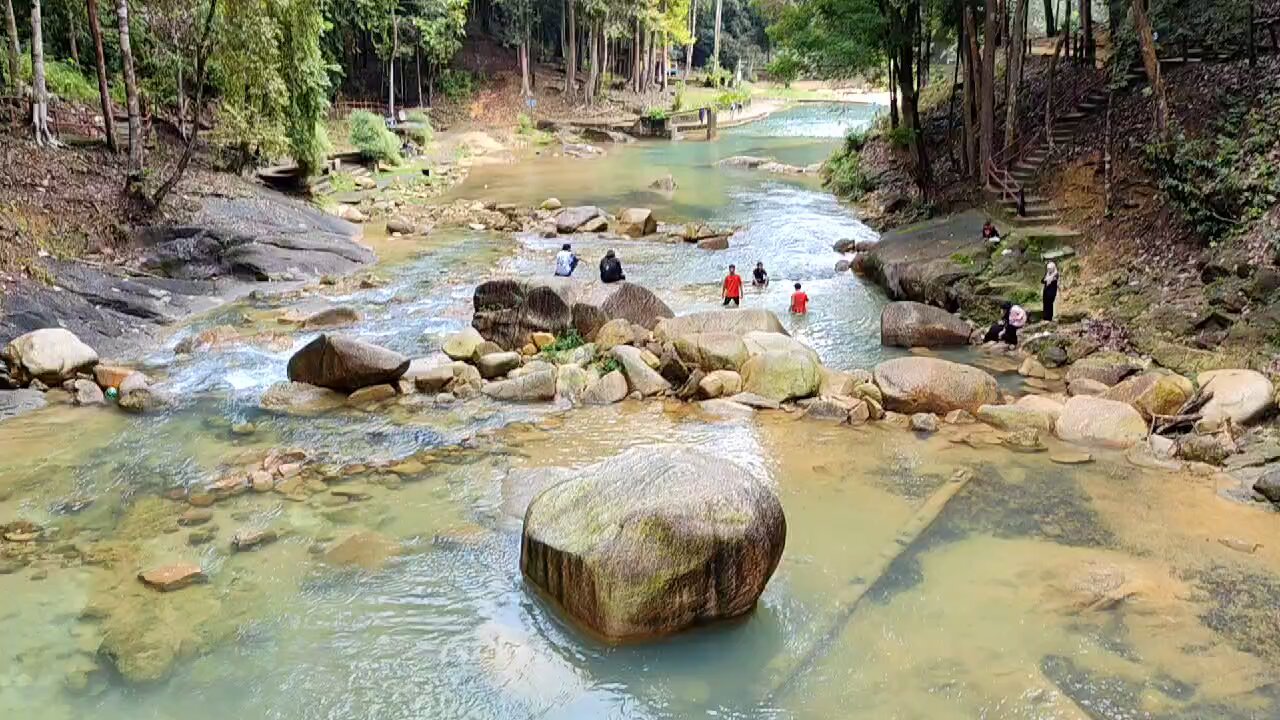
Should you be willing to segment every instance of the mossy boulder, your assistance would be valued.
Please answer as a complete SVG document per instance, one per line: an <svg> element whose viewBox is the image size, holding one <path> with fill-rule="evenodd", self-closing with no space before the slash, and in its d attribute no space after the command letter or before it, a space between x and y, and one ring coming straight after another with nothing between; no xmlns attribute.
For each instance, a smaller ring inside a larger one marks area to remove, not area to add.
<svg viewBox="0 0 1280 720"><path fill-rule="evenodd" d="M1145 419L1150 420L1154 416L1168 416L1176 414L1194 394L1194 388L1190 380L1180 376L1166 373L1150 372L1141 375L1133 376L1121 382L1102 395L1103 398L1128 403L1141 413Z"/></svg>
<svg viewBox="0 0 1280 720"><path fill-rule="evenodd" d="M746 309L742 310L717 310L701 312L660 320L654 328L655 338L660 342L671 341L678 337L699 333L713 333L726 332L741 336L754 331L788 334L781 322L773 312L762 309Z"/></svg>
<svg viewBox="0 0 1280 720"><path fill-rule="evenodd" d="M743 391L777 402L811 397L817 394L822 380L821 365L809 354L796 351L769 351L751 357L742 367Z"/></svg>
<svg viewBox="0 0 1280 720"><path fill-rule="evenodd" d="M787 526L780 501L768 486L732 463L685 449L664 453L633 450L583 470L574 478L555 484L535 497L525 513L520 566L528 582L552 600L564 613L593 632L609 640L622 641L670 635L704 623L741 616L752 610L781 559Z"/></svg>

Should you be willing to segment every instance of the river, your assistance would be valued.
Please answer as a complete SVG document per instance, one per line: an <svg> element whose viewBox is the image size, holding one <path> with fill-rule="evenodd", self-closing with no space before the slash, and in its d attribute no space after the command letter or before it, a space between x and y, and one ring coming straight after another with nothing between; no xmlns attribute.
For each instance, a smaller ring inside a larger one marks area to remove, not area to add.
<svg viewBox="0 0 1280 720"><path fill-rule="evenodd" d="M280 313L341 304L358 308L366 318L351 333L417 357L469 322L471 290L494 273L546 273L560 240L459 231L420 241L377 238L386 286L300 299L247 301L197 320L147 356L147 370L181 392L183 404L165 416L131 417L109 409L51 408L0 425L0 524L21 518L47 527L41 560L0 577L0 713L29 720L256 717L291 720L352 718L932 718L1085 719L1280 717L1274 666L1280 659L1280 550L1273 515L1219 498L1214 478L1138 467L1122 455L1098 452L1090 465L1064 465L1002 448L989 432L951 427L927 438L882 424L850 429L776 413L723 417L670 401L578 409L471 402L448 408L409 402L385 411L346 410L308 419L271 416L256 409L263 389L284 378L288 356L311 336L300 332L272 350L245 343L180 357L172 348L201 328L230 323L245 332L278 331ZM805 106L723 134L719 142L642 143L590 161L545 156L515 165L478 167L453 196L532 203L554 195L568 204L652 207L663 220L710 220L743 226L727 252L639 241L580 240L575 248L591 267L608 245L621 255L629 277L656 290L678 313L713 307L725 265L765 263L776 283L745 301L784 314L792 282L802 282L812 299L807 320L786 322L834 368L868 368L886 356L877 339L881 293L835 267L834 239L875 235L814 181L714 168L716 159L747 153L803 165L824 158L849 127L870 122L870 107ZM786 553L757 610L746 619L658 642L618 647L603 645L565 623L524 586L518 567L520 523L532 478L567 472L633 448L656 453L685 446L738 463L776 487L788 518ZM208 525L178 528L186 503L166 497L282 446L300 448L360 492L295 499L251 492L218 502ZM975 476L924 535L904 550L894 540L931 495L961 468ZM209 582L162 595L134 579L141 568L182 560L200 563ZM281 539L254 552L230 553L230 535L241 527L275 529ZM898 557L853 610L839 603L887 551ZM330 550L355 533L378 539L354 566L335 567ZM110 652L158 675L152 682L133 683L113 670ZM670 197L644 188L669 172L681 187ZM1007 363L994 368L1011 387L1018 382ZM191 535L211 529L207 544L192 545ZM252 421L252 435L230 428Z"/></svg>

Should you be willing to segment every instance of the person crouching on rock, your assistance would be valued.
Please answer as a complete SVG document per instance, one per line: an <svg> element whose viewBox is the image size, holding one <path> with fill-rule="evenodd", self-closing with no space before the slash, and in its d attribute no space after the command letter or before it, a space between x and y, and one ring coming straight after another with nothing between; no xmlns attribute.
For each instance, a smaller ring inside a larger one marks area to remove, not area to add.
<svg viewBox="0 0 1280 720"><path fill-rule="evenodd" d="M983 340L986 343L998 342L1003 340L1008 332L1012 332L1016 343L1016 329L1011 329L1011 315L1012 311L1015 306L1010 302L1006 302L1001 305L1002 313L1002 318L991 326L986 333Z"/></svg>
<svg viewBox="0 0 1280 720"><path fill-rule="evenodd" d="M562 246L561 251L557 253L555 260L556 266L555 271L555 275L561 277L570 277L579 263L579 259L571 250L571 245L567 243Z"/></svg>
<svg viewBox="0 0 1280 720"><path fill-rule="evenodd" d="M991 244L996 244L1000 243L1002 239L998 230L989 219L984 224L982 231L982 239Z"/></svg>
<svg viewBox="0 0 1280 720"><path fill-rule="evenodd" d="M616 256L615 250L610 249L606 254L600 263L600 278L603 283L614 283L626 280L620 261Z"/></svg>
<svg viewBox="0 0 1280 720"><path fill-rule="evenodd" d="M722 286L723 306L727 307L731 303L736 307L740 307L742 292L742 278L736 272L736 265L730 265Z"/></svg>

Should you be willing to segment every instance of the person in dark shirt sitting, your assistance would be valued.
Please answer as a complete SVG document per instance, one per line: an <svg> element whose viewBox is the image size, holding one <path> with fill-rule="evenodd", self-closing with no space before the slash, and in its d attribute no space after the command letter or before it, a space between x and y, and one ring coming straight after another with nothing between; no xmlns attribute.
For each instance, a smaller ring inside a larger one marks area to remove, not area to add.
<svg viewBox="0 0 1280 720"><path fill-rule="evenodd" d="M763 288L767 287L769 284L769 276L762 262L758 262L753 272L753 286Z"/></svg>
<svg viewBox="0 0 1280 720"><path fill-rule="evenodd" d="M616 255L614 250L609 250L600 263L600 275L602 283L614 283L626 280L621 264Z"/></svg>

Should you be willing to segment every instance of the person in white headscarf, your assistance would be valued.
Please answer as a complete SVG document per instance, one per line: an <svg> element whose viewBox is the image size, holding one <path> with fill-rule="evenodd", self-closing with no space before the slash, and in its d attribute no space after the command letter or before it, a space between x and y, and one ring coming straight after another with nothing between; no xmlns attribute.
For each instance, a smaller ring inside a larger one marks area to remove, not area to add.
<svg viewBox="0 0 1280 720"><path fill-rule="evenodd" d="M1060 274L1055 262L1051 261L1047 263L1046 273L1042 281L1044 287L1043 292L1043 318L1045 322L1053 321L1054 317L1054 305L1058 294Z"/></svg>

